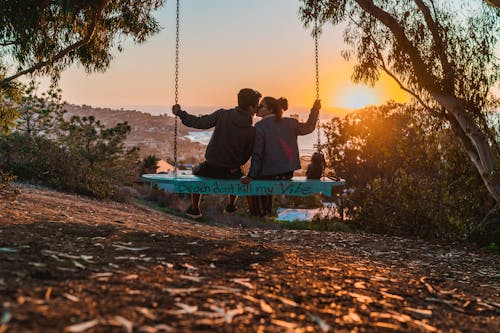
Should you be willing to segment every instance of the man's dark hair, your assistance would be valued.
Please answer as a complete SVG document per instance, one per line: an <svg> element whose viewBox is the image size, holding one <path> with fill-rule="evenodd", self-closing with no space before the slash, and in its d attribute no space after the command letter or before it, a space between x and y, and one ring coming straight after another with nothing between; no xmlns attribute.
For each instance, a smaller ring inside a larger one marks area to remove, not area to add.
<svg viewBox="0 0 500 333"><path fill-rule="evenodd" d="M261 99L261 94L257 91L252 89L246 88L239 90L238 97L238 106L243 109L246 109L251 106L257 107L260 97Z"/></svg>

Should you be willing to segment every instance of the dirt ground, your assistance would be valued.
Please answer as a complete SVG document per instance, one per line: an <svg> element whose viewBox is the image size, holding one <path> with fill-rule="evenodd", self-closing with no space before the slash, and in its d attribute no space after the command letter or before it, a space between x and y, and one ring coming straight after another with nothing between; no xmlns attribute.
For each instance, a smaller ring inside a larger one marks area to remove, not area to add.
<svg viewBox="0 0 500 333"><path fill-rule="evenodd" d="M0 332L305 332L500 332L500 256L464 245L444 246L422 241L368 234L318 232L231 225L231 217L222 225L196 222L135 205L101 201L23 185L19 196L0 199Z"/></svg>

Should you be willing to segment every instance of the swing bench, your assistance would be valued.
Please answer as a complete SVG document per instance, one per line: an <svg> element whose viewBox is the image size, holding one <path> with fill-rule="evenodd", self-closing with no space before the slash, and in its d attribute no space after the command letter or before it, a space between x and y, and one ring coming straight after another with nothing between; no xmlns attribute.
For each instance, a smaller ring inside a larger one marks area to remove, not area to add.
<svg viewBox="0 0 500 333"><path fill-rule="evenodd" d="M326 178L320 180L312 179L306 179L306 177L295 177L290 180L254 180L247 184L242 184L239 179L232 180L201 177L192 175L146 174L141 177L143 181L148 182L152 187L155 183L159 188L176 193L192 193L209 194L246 196L261 195L278 195L301 196L309 196L316 193L320 193L331 198L333 187L345 185L345 180L341 180Z"/></svg>
<svg viewBox="0 0 500 333"><path fill-rule="evenodd" d="M333 187L345 186L345 180L334 177L330 178L324 176L320 179L306 179L306 177L294 177L290 180L254 180L247 184L242 184L239 179L216 179L197 176L190 174L183 174L182 171L178 175L177 164L177 116L174 125L174 169L173 174L145 174L140 177L152 187L154 183L161 189L176 193L187 194L197 193L202 194L233 195L241 196L270 195L307 196L319 193L329 197L333 196ZM177 0L176 23L176 48L175 71L175 104L178 104L179 59L179 49L180 1ZM319 77L318 54L318 28L317 23L314 30L315 56L316 92L316 99L319 99ZM320 153L321 142L320 141L320 130L318 125L317 148Z"/></svg>

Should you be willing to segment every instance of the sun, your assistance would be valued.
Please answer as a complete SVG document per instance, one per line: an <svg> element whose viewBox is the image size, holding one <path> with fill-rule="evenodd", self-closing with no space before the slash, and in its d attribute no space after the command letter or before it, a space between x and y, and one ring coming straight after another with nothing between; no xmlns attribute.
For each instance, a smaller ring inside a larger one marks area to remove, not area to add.
<svg viewBox="0 0 500 333"><path fill-rule="evenodd" d="M381 103L381 100L377 90L366 86L351 86L344 89L340 92L336 92L332 98L331 104L344 108L353 109L358 109L363 108L369 105L376 105Z"/></svg>

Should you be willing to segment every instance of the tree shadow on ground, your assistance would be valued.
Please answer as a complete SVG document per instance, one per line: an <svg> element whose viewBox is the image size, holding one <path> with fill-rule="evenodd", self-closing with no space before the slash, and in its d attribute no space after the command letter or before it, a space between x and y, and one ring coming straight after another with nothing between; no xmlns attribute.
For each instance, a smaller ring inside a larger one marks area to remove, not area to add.
<svg viewBox="0 0 500 333"><path fill-rule="evenodd" d="M243 244L237 241L206 239L194 236L191 237L162 232L147 232L111 225L90 225L45 221L29 224L11 225L0 229L0 247L7 248L4 252L0 252L0 289L13 291L21 287L25 288L42 283L58 283L70 280L82 280L98 274L104 275L114 271L151 270L158 266L164 266L177 270L203 270L212 269L213 273L223 275L249 270L252 264L266 262L281 256L280 252L258 245ZM12 248L14 252L7 250Z"/></svg>

